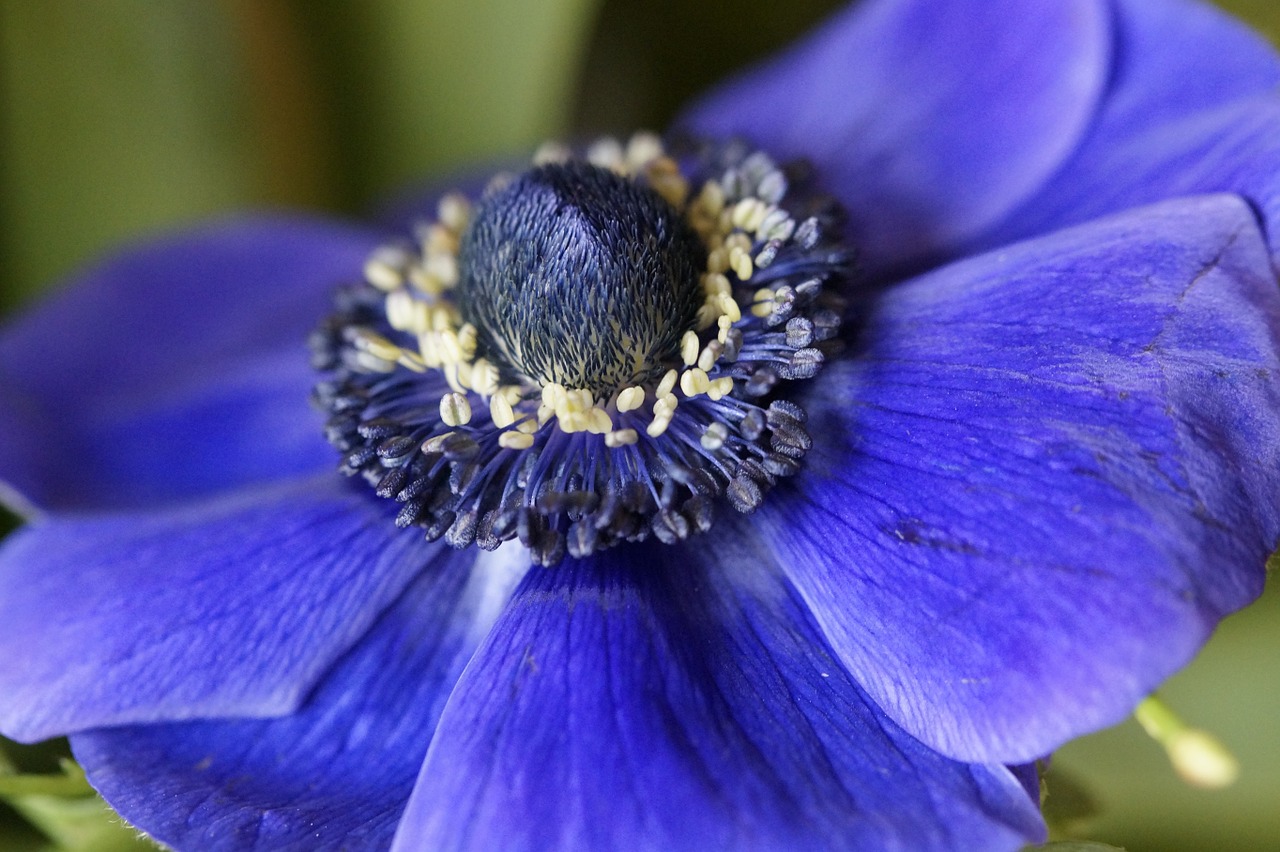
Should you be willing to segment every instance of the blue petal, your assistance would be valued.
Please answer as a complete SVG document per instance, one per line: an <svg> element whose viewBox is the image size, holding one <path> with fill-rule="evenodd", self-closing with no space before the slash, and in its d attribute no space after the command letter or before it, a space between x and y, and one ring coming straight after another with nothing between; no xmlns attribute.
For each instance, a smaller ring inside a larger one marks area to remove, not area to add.
<svg viewBox="0 0 1280 852"><path fill-rule="evenodd" d="M682 122L697 132L719 136L742 135L782 158L804 157L815 163L824 185L844 202L852 218L852 236L868 269L876 270L947 249L996 223L1032 194L1070 154L1086 130L1106 81L1110 34L1110 12L1101 0L1065 0L1040 6L1030 15L1021 0L872 0L854 5L785 55L719 89L693 107Z"/></svg>
<svg viewBox="0 0 1280 852"><path fill-rule="evenodd" d="M823 373L808 400L815 446L793 492L767 502L757 517L775 537L788 569L845 664L888 714L921 740L958 759L1028 762L1075 736L1122 719L1145 694L1191 658L1221 617L1251 601L1262 590L1264 562L1280 535L1280 294L1250 209L1235 196L1210 196L1165 203L956 264L889 290L871 310L852 356Z"/></svg>
<svg viewBox="0 0 1280 852"><path fill-rule="evenodd" d="M322 424L307 403L314 376L307 363L305 337L328 310L335 286L356 277L375 240L364 232L310 219L257 218L209 226L126 251L81 275L64 291L0 331L0 478L29 504L21 508L59 509L158 505L176 498L195 497L249 483L278 479L332 467L334 456L321 437Z"/></svg>
<svg viewBox="0 0 1280 852"><path fill-rule="evenodd" d="M1101 107L1100 123L1148 123L1159 117L1175 117L1218 106L1231 100L1262 94L1280 84L1280 57L1264 38L1210 3L1192 0L1112 0L1116 10L1116 48L1109 88Z"/></svg>
<svg viewBox="0 0 1280 852"><path fill-rule="evenodd" d="M769 560L766 544L737 519L688 548L649 545L614 549L588 561L531 572L460 680L448 703L397 835L396 849L984 849L1013 848L1044 833L1033 803L1006 767L966 765L947 760L903 733L876 708L832 656L800 599Z"/></svg>
<svg viewBox="0 0 1280 852"><path fill-rule="evenodd" d="M1171 0L1118 2L1118 45L1112 82L1094 124L1079 150L1047 185L999 227L982 236L979 246L989 247L1173 196L1225 191L1243 194L1263 213L1274 260L1280 266L1280 59L1261 37L1207 4Z"/></svg>
<svg viewBox="0 0 1280 852"><path fill-rule="evenodd" d="M291 712L323 672L365 632L379 613L447 548L426 543L412 532L396 530L381 501L333 475L152 513L80 518L60 516L34 522L0 546L0 732L26 742L93 727L225 715L264 716Z"/></svg>
<svg viewBox="0 0 1280 852"><path fill-rule="evenodd" d="M93 731L71 737L73 749L93 784L124 817L159 840L177 848L207 850L257 850L386 849L390 841L448 694L514 583L508 567L485 561L473 571L476 551L446 551L324 680L298 713L278 719L189 722Z"/></svg>

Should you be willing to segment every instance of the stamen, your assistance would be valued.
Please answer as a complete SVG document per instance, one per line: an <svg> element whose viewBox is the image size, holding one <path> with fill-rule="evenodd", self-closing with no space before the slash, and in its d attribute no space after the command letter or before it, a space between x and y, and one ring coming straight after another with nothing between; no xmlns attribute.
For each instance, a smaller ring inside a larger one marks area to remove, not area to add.
<svg viewBox="0 0 1280 852"><path fill-rule="evenodd" d="M1140 702L1133 715L1148 734L1164 747L1172 765L1181 778L1189 784L1210 789L1218 789L1229 786L1238 779L1239 763L1218 739L1206 731L1191 727L1184 722L1166 705L1153 695Z"/></svg>
<svg viewBox="0 0 1280 852"><path fill-rule="evenodd" d="M696 332L691 330L684 333L681 345L681 356L685 365L692 365L697 361L700 343L699 337Z"/></svg>
<svg viewBox="0 0 1280 852"><path fill-rule="evenodd" d="M674 388L678 379L678 372L674 369L670 369L664 375L662 379L655 388L654 394L655 398L660 399L669 395Z"/></svg>
<svg viewBox="0 0 1280 852"><path fill-rule="evenodd" d="M612 448L636 444L638 441L638 435L635 429L624 429L606 434L606 445Z"/></svg>
<svg viewBox="0 0 1280 852"><path fill-rule="evenodd" d="M517 431L515 432L503 432L499 437L499 443L503 448L520 450L527 449L533 445L534 441L533 435Z"/></svg>
<svg viewBox="0 0 1280 852"><path fill-rule="evenodd" d="M525 175L497 175L478 202L447 195L412 244L377 249L365 266L366 283L339 294L338 310L312 337L314 361L331 378L316 387L315 401L330 414L325 435L343 455L345 472L362 475L378 494L402 504L395 521L457 546L492 548L515 537L544 565L652 535L671 543L709 528L720 495L739 511L753 511L777 479L794 474L811 443L802 408L776 397L787 383L813 376L835 346L841 306L825 284L847 278L851 255L835 242L836 209L765 156L735 144L706 146L671 155L653 134L638 134L625 144L605 139L578 156L566 145L543 146Z"/></svg>
<svg viewBox="0 0 1280 852"><path fill-rule="evenodd" d="M490 400L490 416L494 426L501 429L512 425L515 421L515 414L513 406L502 393L493 396Z"/></svg>
<svg viewBox="0 0 1280 852"><path fill-rule="evenodd" d="M444 395L440 401L440 420L448 426L457 426L464 425L470 422L472 414L470 405L465 395L456 392Z"/></svg>
<svg viewBox="0 0 1280 852"><path fill-rule="evenodd" d="M644 388L640 386L630 386L619 392L616 404L616 408L619 413L624 413L638 409L644 404L646 393Z"/></svg>
<svg viewBox="0 0 1280 852"><path fill-rule="evenodd" d="M706 393L710 386L710 381L705 371L695 367L684 372L681 377L681 389L686 397L694 397Z"/></svg>

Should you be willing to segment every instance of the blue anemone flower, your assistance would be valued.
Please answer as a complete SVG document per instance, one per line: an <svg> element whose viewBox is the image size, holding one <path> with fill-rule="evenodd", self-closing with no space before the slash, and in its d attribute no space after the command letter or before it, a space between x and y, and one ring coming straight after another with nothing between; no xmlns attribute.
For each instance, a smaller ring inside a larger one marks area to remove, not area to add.
<svg viewBox="0 0 1280 852"><path fill-rule="evenodd" d="M125 250L0 333L0 477L29 523L0 549L0 732L27 742L65 733L94 786L132 823L177 848L956 848L1011 848L1044 835L1028 764L1073 737L1116 721L1195 653L1220 619L1261 592L1265 559L1280 539L1280 59L1242 25L1188 0L1063 0L1027 13L1021 0L868 0L839 15L794 49L694 103L679 124L691 139L746 139L773 163L809 162L810 176L784 170L788 201L739 158L718 178L702 153L669 161L638 194L583 166L525 174L470 200L499 223L479 237L442 208L435 252L403 253L384 231L283 216L226 221ZM474 341L450 313L436 361L389 338L441 304L402 287L413 276L466 280L478 268L551 287L544 263L497 256L541 240L579 253L557 270L593 269L601 288L545 321L569 328L566 338L541 338L510 290L461 293ZM691 245L682 225L649 202L693 173L741 200L778 200L778 247L763 234L721 267L739 222L672 261L664 245ZM678 286L643 310L616 316L615 268L633 256L658 278L724 274L735 304ZM608 349L568 357L560 347L634 331L632 313L654 348L625 371ZM641 197L627 226L586 227L621 197ZM772 325L775 306L794 301L808 327ZM651 490L649 500L619 496L623 480ZM834 300L803 295L811 274ZM741 285L761 281L765 294L738 300ZM317 374L301 343L317 333ZM489 353L486 370L456 351ZM412 507L400 530L395 501Z"/></svg>

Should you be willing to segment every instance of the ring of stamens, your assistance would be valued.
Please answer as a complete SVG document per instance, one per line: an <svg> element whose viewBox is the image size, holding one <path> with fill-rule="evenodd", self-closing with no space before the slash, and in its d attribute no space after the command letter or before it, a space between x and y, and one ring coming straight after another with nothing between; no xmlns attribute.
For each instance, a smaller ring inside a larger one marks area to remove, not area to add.
<svg viewBox="0 0 1280 852"><path fill-rule="evenodd" d="M315 398L330 414L327 436L345 455L344 469L370 480L379 494L404 503L397 523L424 527L429 537L489 548L518 537L544 565L650 535L674 542L710 526L716 498L722 494L739 511L752 511L777 479L792 474L810 445L803 409L776 396L785 382L813 377L836 343L840 306L824 283L847 276L852 258L835 240L837 211L827 199L805 190L793 194L789 176L764 155L734 144L705 146L677 161L652 134L637 134L624 145L610 138L589 146L583 160L649 188L680 213L706 249L696 317L662 365L645 365L658 379L599 392L529 378L488 357L458 306L460 250L474 207L462 194L442 198L433 221L419 227L414 244L384 246L368 258L364 283L344 293L337 312L312 336L316 366L332 375L316 388ZM535 154L534 165L562 162L575 155L565 146L547 145ZM490 185L493 193L512 179L501 174Z"/></svg>

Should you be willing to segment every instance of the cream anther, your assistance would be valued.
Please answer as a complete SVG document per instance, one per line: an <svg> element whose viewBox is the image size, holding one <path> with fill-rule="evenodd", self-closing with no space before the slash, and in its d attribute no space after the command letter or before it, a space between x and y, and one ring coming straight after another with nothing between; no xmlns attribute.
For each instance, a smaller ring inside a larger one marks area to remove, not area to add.
<svg viewBox="0 0 1280 852"><path fill-rule="evenodd" d="M489 401L490 418L495 426L499 428L505 428L515 423L515 413L512 405L501 392L491 397Z"/></svg>
<svg viewBox="0 0 1280 852"><path fill-rule="evenodd" d="M706 393L710 386L710 382L705 371L697 367L693 367L682 374L680 384L682 392L688 397L694 397Z"/></svg>
<svg viewBox="0 0 1280 852"><path fill-rule="evenodd" d="M660 400L670 394L677 382L679 377L676 369L669 369L655 389L655 398Z"/></svg>
<svg viewBox="0 0 1280 852"><path fill-rule="evenodd" d="M643 405L645 399L646 393L644 388L639 386L632 386L623 389L618 395L616 402L616 408L621 414L638 409Z"/></svg>
<svg viewBox="0 0 1280 852"><path fill-rule="evenodd" d="M614 448L630 445L635 445L638 441L638 434L635 429L630 428L611 432L605 434L605 442L607 447Z"/></svg>
<svg viewBox="0 0 1280 852"><path fill-rule="evenodd" d="M681 345L681 356L683 361L686 366L690 366L694 364L698 357L700 346L700 341L697 334L692 331L686 331L682 338Z"/></svg>
<svg viewBox="0 0 1280 852"><path fill-rule="evenodd" d="M722 448L728 437L728 430L724 423L717 422L709 425L704 432L700 439L700 443L703 448L713 452Z"/></svg>
<svg viewBox="0 0 1280 852"><path fill-rule="evenodd" d="M506 449L519 450L527 449L533 445L534 441L534 435L519 431L505 431L499 435L498 442L500 446Z"/></svg>
<svg viewBox="0 0 1280 852"><path fill-rule="evenodd" d="M447 426L455 427L469 423L472 416L471 406L465 395L456 392L445 394L441 399L439 405L441 419Z"/></svg>

